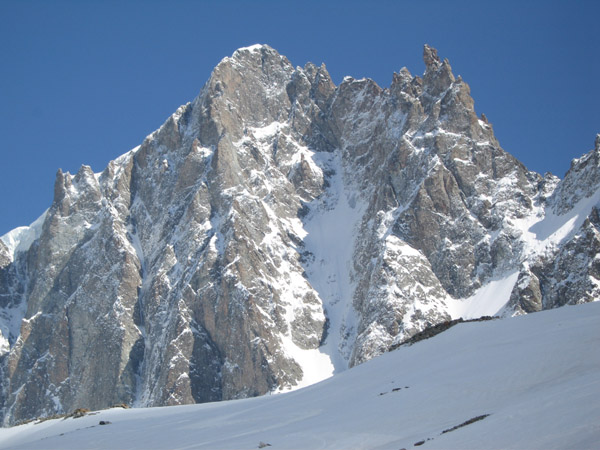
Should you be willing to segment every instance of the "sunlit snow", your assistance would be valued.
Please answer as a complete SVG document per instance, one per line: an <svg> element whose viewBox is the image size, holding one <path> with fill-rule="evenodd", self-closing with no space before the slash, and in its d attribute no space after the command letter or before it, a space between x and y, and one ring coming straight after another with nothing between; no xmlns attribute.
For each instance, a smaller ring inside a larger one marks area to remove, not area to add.
<svg viewBox="0 0 600 450"><path fill-rule="evenodd" d="M351 277L352 260L358 227L366 206L356 192L347 189L343 177L343 170L340 154L315 154L315 158L325 158L324 163L333 173L327 193L314 207L316 212L310 217L305 226L308 233L304 241L307 250L311 252L314 258L307 271L309 281L321 297L329 322L328 334L325 343L319 350L329 356L336 371L347 369L349 356L348 335L355 333L356 325L355 313L352 307L352 300L355 286Z"/></svg>
<svg viewBox="0 0 600 450"><path fill-rule="evenodd" d="M43 214L30 225L16 228L1 236L0 239L4 242L13 258L17 252L24 252L28 250L33 242L41 235L42 228L47 212L47 209Z"/></svg>
<svg viewBox="0 0 600 450"><path fill-rule="evenodd" d="M567 213L560 215L555 214L553 210L547 208L545 215L541 220L531 223L524 222L523 225L531 225L525 229L523 235L527 243L533 250L538 252L550 245L560 244L563 241L575 230L579 229L585 220L589 215L593 207L600 202L600 188L592 195L577 202Z"/></svg>
<svg viewBox="0 0 600 450"><path fill-rule="evenodd" d="M465 299L456 300L452 298L448 300L448 311L453 319L462 318L469 319L478 318L484 316L493 316L498 314L503 308L509 300L513 288L518 278L519 272L515 270L507 275L493 279L479 289L471 296Z"/></svg>
<svg viewBox="0 0 600 450"><path fill-rule="evenodd" d="M281 395L199 405L125 410L111 409L76 419L59 419L0 430L0 449L22 450L29 449L156 449L251 449L262 448L303 450L316 449L489 449L595 449L600 441L600 363L598 323L600 319L600 303L591 303L494 321L460 324L435 337L383 355L311 387Z"/></svg>

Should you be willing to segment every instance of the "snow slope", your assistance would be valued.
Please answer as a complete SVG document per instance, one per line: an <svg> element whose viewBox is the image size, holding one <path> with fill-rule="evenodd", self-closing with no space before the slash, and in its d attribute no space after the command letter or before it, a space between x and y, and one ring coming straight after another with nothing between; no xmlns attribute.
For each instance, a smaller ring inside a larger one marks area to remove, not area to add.
<svg viewBox="0 0 600 450"><path fill-rule="evenodd" d="M319 350L330 358L334 370L330 375L347 369L351 350L351 341L355 337L357 320L352 304L355 287L352 277L352 261L359 224L366 207L354 190L347 187L344 180L342 162L339 154L318 154L314 157L325 160L321 164L333 173L326 195L315 200L316 205L311 205L315 209L305 225L307 235L304 240L306 249L313 255L314 260L307 265L307 276L311 285L318 292L329 320L327 338Z"/></svg>
<svg viewBox="0 0 600 450"><path fill-rule="evenodd" d="M600 327L600 303L596 302L494 321L460 324L433 338L390 352L310 387L284 394L234 401L176 407L125 410L113 409L76 419L55 420L0 430L0 449L255 449L267 444L273 449L546 449L593 449L600 443ZM99 421L110 421L108 425L100 426Z"/></svg>
<svg viewBox="0 0 600 450"><path fill-rule="evenodd" d="M2 240L7 247L12 258L13 261L17 252L26 252L34 241L39 238L41 233L43 224L49 210L47 210L30 225L16 228L10 231L4 235L0 236L0 240Z"/></svg>
<svg viewBox="0 0 600 450"><path fill-rule="evenodd" d="M473 319L485 316L497 316L508 302L513 288L518 278L519 272L515 270L503 276L497 277L491 280L479 289L471 296L465 299L448 299L448 311L453 319L463 318L466 319Z"/></svg>

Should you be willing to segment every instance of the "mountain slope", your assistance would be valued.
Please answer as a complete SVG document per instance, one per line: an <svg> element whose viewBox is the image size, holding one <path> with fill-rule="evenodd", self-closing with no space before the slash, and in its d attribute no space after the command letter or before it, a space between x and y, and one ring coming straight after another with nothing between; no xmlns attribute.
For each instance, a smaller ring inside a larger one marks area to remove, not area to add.
<svg viewBox="0 0 600 450"><path fill-rule="evenodd" d="M113 409L76 419L61 419L0 430L0 448L21 449L61 448L65 449L184 449L259 448L261 442L273 449L473 449L593 449L600 438L600 382L597 376L600 366L598 322L600 318L600 303L567 307L526 316L492 321L460 324L437 336L388 353L318 384L295 392L251 399L178 407L129 410ZM99 426L100 421L111 422L105 426Z"/></svg>
<svg viewBox="0 0 600 450"><path fill-rule="evenodd" d="M120 403L141 406L173 405L248 397L305 386L366 361L429 326L459 316L524 313L599 299L597 260L600 139L591 153L576 161L563 181L531 172L500 147L485 116L477 117L468 86L430 46L424 46L425 73L421 78L401 69L387 90L368 79L347 78L336 88L324 65L297 67L267 45L242 48L219 63L196 99L180 108L138 147L116 159L99 175L84 165L75 175L57 171L53 204L34 226L4 235L0 248L1 403L4 424L80 408L97 409Z"/></svg>

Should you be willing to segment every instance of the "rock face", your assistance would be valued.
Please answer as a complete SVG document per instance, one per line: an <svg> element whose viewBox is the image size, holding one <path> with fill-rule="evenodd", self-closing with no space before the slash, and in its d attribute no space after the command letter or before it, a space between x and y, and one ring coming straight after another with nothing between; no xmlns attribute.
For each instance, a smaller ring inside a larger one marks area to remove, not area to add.
<svg viewBox="0 0 600 450"><path fill-rule="evenodd" d="M486 118L477 118L469 88L432 47L424 46L425 75L416 78L403 68L385 90L372 81L347 78L336 88L324 65L296 68L269 46L259 45L239 50L219 64L195 101L181 107L138 147L111 162L100 175L84 165L77 174L57 172L52 206L34 225L7 233L0 242L0 361L2 417L5 424L81 408L95 409L123 403L139 406L170 405L247 397L305 385L367 360L436 323L463 316L523 313L599 299L599 253L600 137L594 151L574 162L564 180L531 172L500 147Z"/></svg>

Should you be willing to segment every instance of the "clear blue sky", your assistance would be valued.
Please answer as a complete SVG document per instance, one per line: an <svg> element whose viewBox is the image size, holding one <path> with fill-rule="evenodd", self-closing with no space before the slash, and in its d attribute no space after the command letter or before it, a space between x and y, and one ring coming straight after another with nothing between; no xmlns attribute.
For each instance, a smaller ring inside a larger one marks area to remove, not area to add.
<svg viewBox="0 0 600 450"><path fill-rule="evenodd" d="M58 168L75 173L83 163L100 172L110 160L138 145L180 105L192 100L207 80L213 67L237 48L257 43L267 43L289 58L294 65L325 62L336 84L346 75L372 78L383 87L389 86L393 72L405 66L415 75L425 71L421 56L424 42L437 48L441 57L448 58L453 68L470 85L477 113L486 113L502 146L532 170L540 172L551 171L562 178L572 159L590 150L600 127L600 33L598 29L600 2L580 0L562 1L320 1L112 1L60 0L46 1L0 1L0 150L2 158L0 181L0 235L17 226L31 224L52 202L54 177Z"/></svg>

